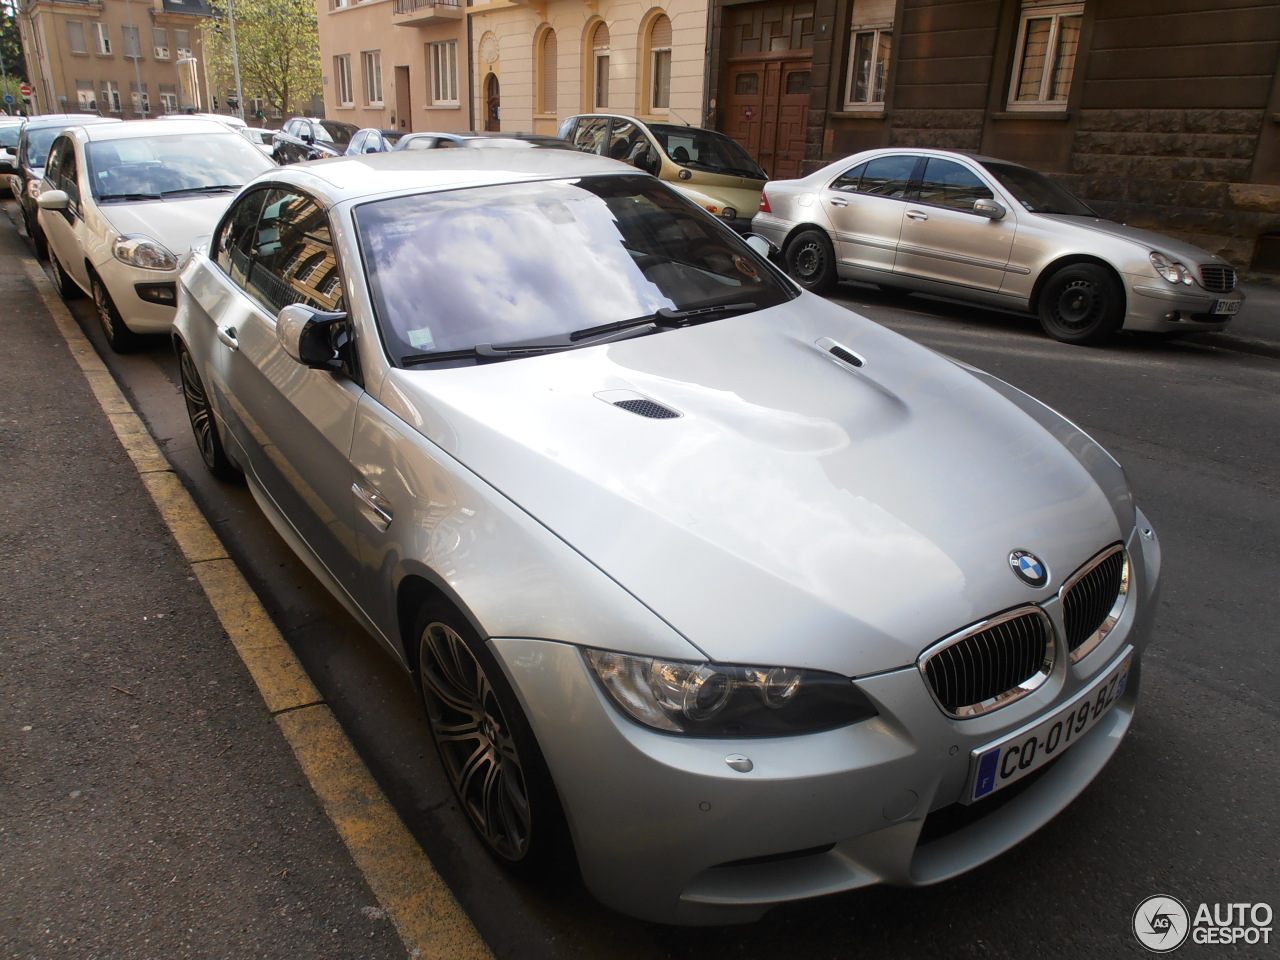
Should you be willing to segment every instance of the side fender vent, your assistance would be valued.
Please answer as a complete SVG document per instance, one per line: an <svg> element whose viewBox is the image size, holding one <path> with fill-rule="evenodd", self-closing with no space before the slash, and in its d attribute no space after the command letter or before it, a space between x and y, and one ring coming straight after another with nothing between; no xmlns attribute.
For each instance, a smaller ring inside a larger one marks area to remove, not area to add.
<svg viewBox="0 0 1280 960"><path fill-rule="evenodd" d="M681 417L680 413L648 399L627 399L613 402L613 405L643 417L654 419L667 419Z"/></svg>

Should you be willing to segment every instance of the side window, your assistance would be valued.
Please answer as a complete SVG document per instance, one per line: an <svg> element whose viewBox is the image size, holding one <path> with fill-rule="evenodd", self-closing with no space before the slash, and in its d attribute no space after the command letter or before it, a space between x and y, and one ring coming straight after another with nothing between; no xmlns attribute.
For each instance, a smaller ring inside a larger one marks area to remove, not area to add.
<svg viewBox="0 0 1280 960"><path fill-rule="evenodd" d="M256 235L256 228L267 190L256 190L240 198L225 217L216 235L213 247L214 255L219 266L240 286L246 285L251 244Z"/></svg>
<svg viewBox="0 0 1280 960"><path fill-rule="evenodd" d="M244 288L273 315L289 304L303 303L314 308L329 311L341 311L345 309L336 257L326 214L312 199L291 190L276 188L268 191L251 243L248 278Z"/></svg>
<svg viewBox="0 0 1280 960"><path fill-rule="evenodd" d="M831 189L844 192L858 192L861 180L868 164L864 163L856 166L838 177L831 185Z"/></svg>
<svg viewBox="0 0 1280 960"><path fill-rule="evenodd" d="M45 176L55 188L59 188L58 179L64 148L66 141L58 141L50 150L45 166Z"/></svg>
<svg viewBox="0 0 1280 960"><path fill-rule="evenodd" d="M406 144L404 150L426 150L433 149L436 145L436 140L433 138L419 138L415 137Z"/></svg>
<svg viewBox="0 0 1280 960"><path fill-rule="evenodd" d="M912 173L915 167L917 158L913 155L897 155L877 158L869 161L863 174L858 192L871 195L902 199L906 197Z"/></svg>
<svg viewBox="0 0 1280 960"><path fill-rule="evenodd" d="M643 141L643 136L636 124L629 121L614 120L610 134L607 155L614 159L625 161L629 160L637 144Z"/></svg>
<svg viewBox="0 0 1280 960"><path fill-rule="evenodd" d="M355 155L364 151L365 143L369 138L369 134L362 132L352 139L348 146L348 150Z"/></svg>
<svg viewBox="0 0 1280 960"><path fill-rule="evenodd" d="M603 153L609 125L609 118L581 118L572 136L572 143L583 151L599 154Z"/></svg>
<svg viewBox="0 0 1280 960"><path fill-rule="evenodd" d="M954 161L932 157L926 163L918 198L920 202L971 212L977 199L989 199L993 197L992 191L969 169Z"/></svg>

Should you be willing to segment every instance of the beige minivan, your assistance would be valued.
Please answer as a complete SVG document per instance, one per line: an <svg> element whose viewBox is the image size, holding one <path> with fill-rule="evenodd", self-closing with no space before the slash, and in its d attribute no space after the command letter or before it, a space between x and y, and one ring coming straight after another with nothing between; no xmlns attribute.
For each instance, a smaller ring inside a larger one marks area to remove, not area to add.
<svg viewBox="0 0 1280 960"><path fill-rule="evenodd" d="M671 184L714 215L722 218L740 234L751 231L751 219L758 210L767 174L739 143L720 133L701 128L676 124L647 122L629 116L605 114L586 114L568 118L561 124L558 135L582 150L627 162Z"/></svg>

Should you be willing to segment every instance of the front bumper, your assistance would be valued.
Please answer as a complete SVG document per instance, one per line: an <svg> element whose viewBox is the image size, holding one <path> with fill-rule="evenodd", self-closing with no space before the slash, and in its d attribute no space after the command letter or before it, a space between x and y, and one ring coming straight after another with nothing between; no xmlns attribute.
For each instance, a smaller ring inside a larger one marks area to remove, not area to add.
<svg viewBox="0 0 1280 960"><path fill-rule="evenodd" d="M619 911L657 922L715 925L754 920L775 904L881 883L911 887L939 882L983 863L1019 842L1051 819L1084 789L1112 756L1132 721L1140 677L1141 654L1150 633L1159 567L1159 546L1135 530L1128 544L1136 589L1115 631L1077 666L1061 658L1048 682L1024 699L979 718L949 720L935 705L914 665L857 681L878 707L880 716L846 728L801 737L731 741L683 738L657 733L623 718L596 686L575 647L543 640L495 639L491 642L525 708L560 793L585 881L597 898ZM1116 706L1065 753L1031 779L959 811L965 824L939 830L937 821L953 819L969 777L971 752L1058 709L1112 666L1130 646L1134 651L1129 684ZM754 767L743 774L725 762L736 753L750 758ZM1044 606L1060 631L1062 615L1055 599Z"/></svg>
<svg viewBox="0 0 1280 960"><path fill-rule="evenodd" d="M1145 276L1138 277L1125 275L1128 309L1123 325L1124 330L1167 333L1186 332L1208 332L1224 330L1236 314L1213 314L1215 304L1224 301L1228 303L1243 303L1243 294L1237 289L1229 293L1215 294L1198 287L1177 286Z"/></svg>
<svg viewBox="0 0 1280 960"><path fill-rule="evenodd" d="M134 333L145 334L165 333L170 330L175 314L176 303L168 304L144 300L139 294L139 288L152 288L168 286L176 291L177 270L147 270L123 264L113 258L110 262L94 265L127 327Z"/></svg>

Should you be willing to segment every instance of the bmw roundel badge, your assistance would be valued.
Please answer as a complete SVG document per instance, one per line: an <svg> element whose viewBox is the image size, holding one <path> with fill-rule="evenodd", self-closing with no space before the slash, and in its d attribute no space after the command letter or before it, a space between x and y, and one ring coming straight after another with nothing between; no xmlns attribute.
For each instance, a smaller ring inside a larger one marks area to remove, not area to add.
<svg viewBox="0 0 1280 960"><path fill-rule="evenodd" d="M1048 570L1045 564L1037 557L1028 551L1022 550L1013 550L1008 558L1011 569L1023 582L1033 587L1042 587L1048 582Z"/></svg>

